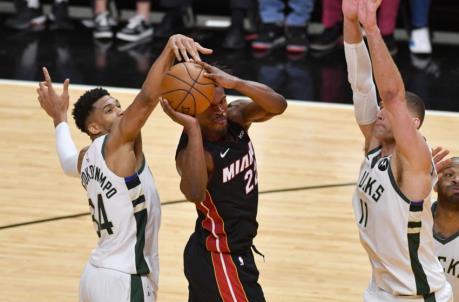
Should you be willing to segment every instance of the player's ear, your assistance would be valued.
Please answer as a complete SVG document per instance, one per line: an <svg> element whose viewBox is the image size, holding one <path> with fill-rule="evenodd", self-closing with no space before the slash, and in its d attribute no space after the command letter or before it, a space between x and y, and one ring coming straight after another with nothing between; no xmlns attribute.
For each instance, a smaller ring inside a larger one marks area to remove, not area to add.
<svg viewBox="0 0 459 302"><path fill-rule="evenodd" d="M87 127L88 133L91 135L96 135L100 134L101 130L100 126L96 123L94 122L90 122Z"/></svg>
<svg viewBox="0 0 459 302"><path fill-rule="evenodd" d="M421 122L419 118L416 117L414 118L413 119L416 129L419 129L421 124Z"/></svg>

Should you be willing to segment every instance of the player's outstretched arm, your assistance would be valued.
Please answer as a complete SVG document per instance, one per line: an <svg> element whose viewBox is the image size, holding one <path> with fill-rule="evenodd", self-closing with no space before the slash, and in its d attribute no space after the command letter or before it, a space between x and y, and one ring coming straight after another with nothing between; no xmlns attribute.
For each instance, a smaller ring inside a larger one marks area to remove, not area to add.
<svg viewBox="0 0 459 302"><path fill-rule="evenodd" d="M47 69L43 68L44 81L40 82L37 91L39 103L44 110L52 119L55 127L56 143L56 149L63 172L67 175L77 177L79 176L79 171L78 164L80 155L82 152L79 154L70 134L70 130L67 123L67 113L69 105L69 95L68 91L69 83L69 78L64 81L62 94L57 94L53 86L51 78Z"/></svg>
<svg viewBox="0 0 459 302"><path fill-rule="evenodd" d="M344 0L342 6L344 21L343 31L345 55L348 73L348 79L353 92L354 111L356 120L365 138L365 153L380 143L376 140L372 141L372 133L374 124L377 118L377 114L379 110L377 103L376 88L373 81L371 61L369 54L363 39L358 18L358 14L359 0Z"/></svg>
<svg viewBox="0 0 459 302"><path fill-rule="evenodd" d="M260 122L268 120L272 117L283 113L287 107L287 103L284 97L266 85L256 82L241 79L235 76L229 74L216 67L203 62L200 63L206 71L205 76L211 79L218 85L226 89L233 89L248 97L254 101L243 101L243 100L231 103L228 112L232 119L244 126L246 128L248 128L252 122Z"/></svg>
<svg viewBox="0 0 459 302"><path fill-rule="evenodd" d="M117 134L113 133L121 143L127 141L134 141L139 133L141 128L145 123L148 117L156 106L160 96L160 84L163 73L167 71L172 65L175 59L189 61L190 58L196 61L200 61L200 54L211 54L212 50L203 47L192 39L183 35L172 35L169 39L165 47L160 55L155 61L150 69L139 93L135 98L133 102L124 112L120 122L118 125ZM117 139L111 138L115 141Z"/></svg>
<svg viewBox="0 0 459 302"><path fill-rule="evenodd" d="M198 122L194 117L175 111L169 104L167 100L161 99L161 105L165 113L175 122L183 126L188 138L188 142L186 147L178 153L176 160L176 167L181 177L180 188L182 192L188 200L196 203L204 200L206 192L208 177L208 172L205 152L204 151L201 129Z"/></svg>
<svg viewBox="0 0 459 302"><path fill-rule="evenodd" d="M431 170L431 156L430 151L424 139L418 131L419 121L412 119L407 107L405 96L405 88L400 74L383 40L376 21L376 12L382 0L359 0L359 19L363 26L367 35L376 83L385 109L385 116L389 121L391 125L396 143L397 154L401 155L402 161L408 164L407 167L411 172L418 173L429 174Z"/></svg>

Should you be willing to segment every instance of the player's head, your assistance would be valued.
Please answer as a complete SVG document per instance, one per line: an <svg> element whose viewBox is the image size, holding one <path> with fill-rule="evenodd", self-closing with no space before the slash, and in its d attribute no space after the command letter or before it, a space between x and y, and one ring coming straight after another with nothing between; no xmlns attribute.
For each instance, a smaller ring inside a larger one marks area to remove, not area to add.
<svg viewBox="0 0 459 302"><path fill-rule="evenodd" d="M453 157L450 164L443 170L439 176L438 181L436 185L436 189L438 193L438 201L441 203L455 204L455 205L459 206L459 157Z"/></svg>
<svg viewBox="0 0 459 302"><path fill-rule="evenodd" d="M108 91L102 88L95 88L85 92L78 100L75 104L72 114L78 128L83 132L88 134L92 138L105 134L110 132L112 125L116 121L122 116L123 112L118 101L112 97L110 95Z"/></svg>
<svg viewBox="0 0 459 302"><path fill-rule="evenodd" d="M202 129L209 131L215 132L219 134L223 134L226 133L227 125L227 106L226 95L224 90L221 86L217 86L215 90L214 98L211 102L210 106L203 112L197 115L196 116Z"/></svg>
<svg viewBox="0 0 459 302"><path fill-rule="evenodd" d="M419 129L424 121L425 113L425 107L424 103L420 97L413 93L406 91L405 96L406 104L410 115L416 128ZM374 135L377 139L382 140L392 140L394 139L391 125L387 117L388 112L384 109L384 105L381 101L381 109L378 114L376 122L374 128Z"/></svg>

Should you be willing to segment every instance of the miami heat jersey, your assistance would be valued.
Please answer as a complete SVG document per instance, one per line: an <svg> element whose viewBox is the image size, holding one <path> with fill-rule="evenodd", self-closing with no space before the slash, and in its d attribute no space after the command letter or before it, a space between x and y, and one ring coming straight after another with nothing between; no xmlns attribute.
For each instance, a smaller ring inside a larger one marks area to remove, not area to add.
<svg viewBox="0 0 459 302"><path fill-rule="evenodd" d="M391 168L391 156L381 157L381 148L370 151L362 164L355 192L353 198L353 209L360 236L360 240L368 255L372 266L372 279L378 288L394 296L427 296L443 287L446 281L440 264L435 254L432 231L433 221L429 200L416 202L408 200L400 190L394 178ZM436 173L432 174L432 184L436 179Z"/></svg>
<svg viewBox="0 0 459 302"><path fill-rule="evenodd" d="M452 287L453 291L454 301L459 301L459 231L446 239L438 234L434 233L435 244L435 248L436 254L443 268L446 278ZM435 202L432 206L432 213L435 214L437 203Z"/></svg>
<svg viewBox="0 0 459 302"><path fill-rule="evenodd" d="M250 139L245 129L236 123L228 120L228 135L231 139L218 142L212 142L204 139L203 145L205 150L212 155L214 166L214 170L208 181L206 199L196 204L198 215L195 231L199 239L208 250L213 252L232 253L247 251L252 245L253 239L257 233L258 224L256 220L258 204L258 191L257 168L254 150ZM188 139L187 135L183 132L176 153L186 147Z"/></svg>
<svg viewBox="0 0 459 302"><path fill-rule="evenodd" d="M137 274L142 275L151 273L157 284L159 267L158 254L158 232L160 224L160 201L152 174L146 162L136 174L125 178L115 175L107 166L103 156L103 145L107 136L102 136L93 141L83 158L81 170L81 183L86 190L94 228L99 238L97 246L92 252L89 261L93 266L116 270L130 274Z"/></svg>

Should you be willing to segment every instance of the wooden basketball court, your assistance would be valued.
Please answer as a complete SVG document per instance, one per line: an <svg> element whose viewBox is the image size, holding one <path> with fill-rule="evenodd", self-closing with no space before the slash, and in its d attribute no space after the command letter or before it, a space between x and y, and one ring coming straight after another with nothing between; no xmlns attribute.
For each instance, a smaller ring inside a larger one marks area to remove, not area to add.
<svg viewBox="0 0 459 302"><path fill-rule="evenodd" d="M260 272L260 281L268 301L360 301L370 277L370 265L360 244L352 213L351 198L361 159L363 141L353 116L352 107L311 103L290 102L285 114L265 123L253 125L250 132L257 155L260 193L258 220L260 224L259 233L254 243L267 259L254 255ZM92 227L86 195L78 179L65 176L60 169L55 149L54 129L52 121L42 110L37 102L34 84L3 81L0 85L0 164L2 171L0 186L0 301L78 301L79 276L98 238ZM160 287L158 301L187 301L187 283L183 273L182 253L187 240L193 230L196 214L193 204L184 201L179 189L179 178L175 169L174 155L181 128L167 117L158 106L143 129L144 152L154 174L163 205L160 235ZM432 146L441 145L458 155L459 113L429 113L422 131ZM134 90L120 89L108 90L126 106L134 98ZM78 131L69 115L72 134L79 149L90 142L88 137ZM71 86L71 102L75 100L86 88Z"/></svg>

